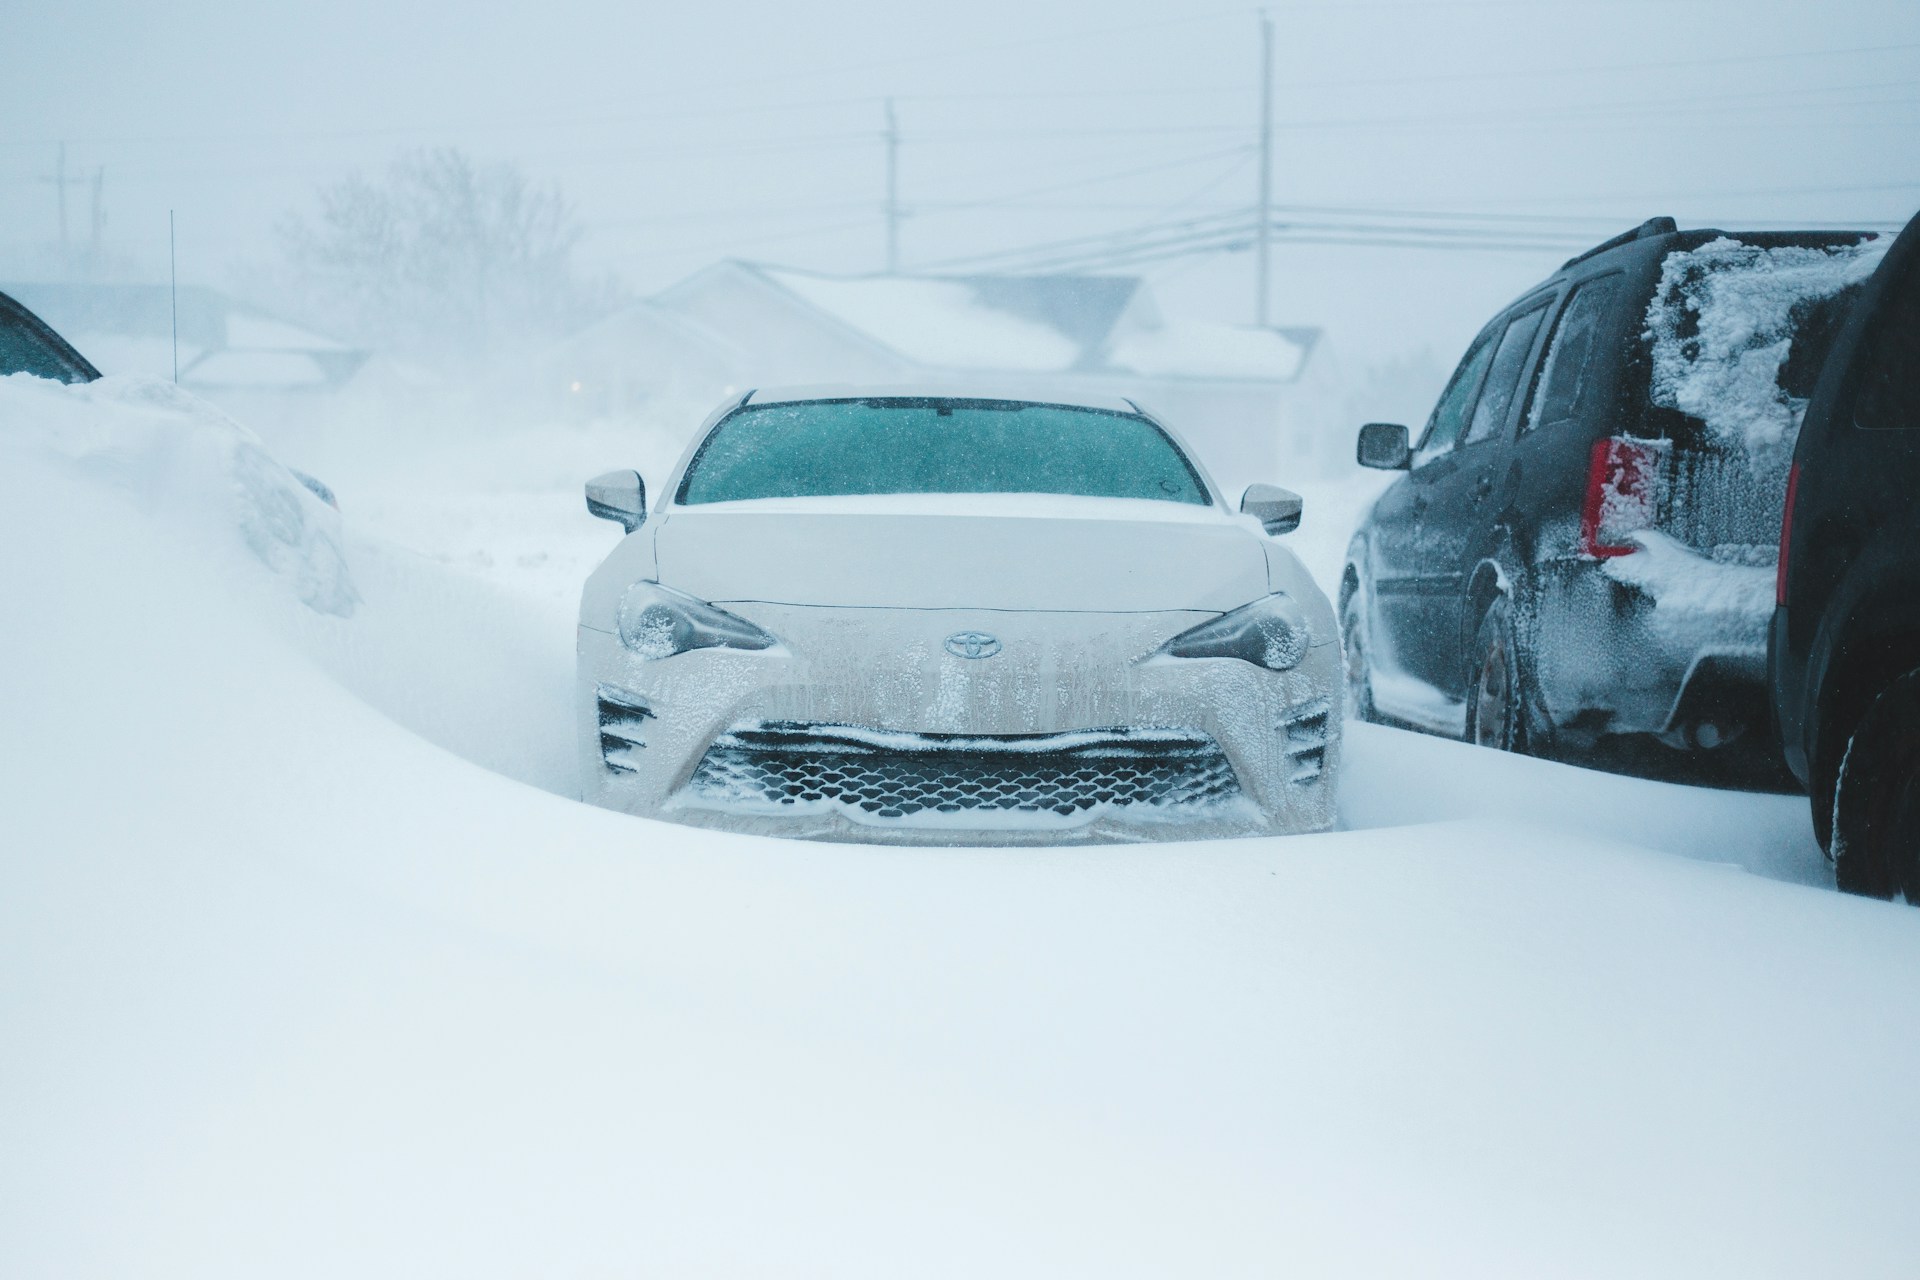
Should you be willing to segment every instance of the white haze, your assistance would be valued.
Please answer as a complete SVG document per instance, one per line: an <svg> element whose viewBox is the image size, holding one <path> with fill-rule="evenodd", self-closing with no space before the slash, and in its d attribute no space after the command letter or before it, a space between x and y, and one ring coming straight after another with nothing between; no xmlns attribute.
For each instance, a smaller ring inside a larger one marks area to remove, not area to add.
<svg viewBox="0 0 1920 1280"><path fill-rule="evenodd" d="M884 261L882 99L894 96L901 125L904 267L1251 204L1258 59L1257 12L1127 0L1048 3L628 5L578 0L491 10L403 0L297 7L196 0L165 7L41 0L14 8L0 63L9 108L0 124L0 274L46 276L58 236L53 171L59 142L75 180L103 169L104 255L122 276L165 278L168 209L177 211L180 275L264 304L275 221L348 169L375 170L404 148L452 144L561 185L589 229L581 257L646 294L729 254L831 271L877 270ZM1902 220L1920 200L1920 10L1902 0L1849 0L1821 6L1718 0L1490 3L1315 3L1276 6L1276 204L1582 216L1604 230L1662 212L1712 226L1783 220L1833 225ZM1273 319L1326 327L1347 372L1426 352L1446 365L1488 313L1565 254L1282 244L1274 254ZM1216 319L1252 319L1251 254L1159 262L1145 269L1164 302ZM73 253L89 245L90 187L68 187Z"/></svg>

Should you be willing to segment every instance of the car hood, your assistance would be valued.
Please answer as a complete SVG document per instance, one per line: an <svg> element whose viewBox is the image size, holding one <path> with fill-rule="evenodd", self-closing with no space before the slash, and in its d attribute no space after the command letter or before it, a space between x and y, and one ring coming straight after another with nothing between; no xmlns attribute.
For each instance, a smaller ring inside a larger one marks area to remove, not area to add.
<svg viewBox="0 0 1920 1280"><path fill-rule="evenodd" d="M847 607L1125 612L1199 609L1228 611L1268 591L1267 562L1261 539L1249 523L1213 508L1161 502L1006 495L796 499L672 508L653 532L658 581L704 599Z"/></svg>

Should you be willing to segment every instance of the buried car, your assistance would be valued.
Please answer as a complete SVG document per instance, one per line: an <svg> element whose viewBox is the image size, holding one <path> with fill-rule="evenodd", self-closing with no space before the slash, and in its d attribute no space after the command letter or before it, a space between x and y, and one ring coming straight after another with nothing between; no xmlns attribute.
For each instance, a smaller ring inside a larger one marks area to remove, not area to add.
<svg viewBox="0 0 1920 1280"><path fill-rule="evenodd" d="M650 519L640 476L617 471L588 484L588 508L630 531L584 588L579 636L579 707L584 799L628 812L773 834L904 843L1049 843L1325 830L1334 820L1340 653L1332 608L1294 556L1270 536L1298 526L1301 500L1270 485L1249 488L1236 515L1178 438L1129 400L1065 402L866 390L756 393L725 403L697 434Z"/></svg>

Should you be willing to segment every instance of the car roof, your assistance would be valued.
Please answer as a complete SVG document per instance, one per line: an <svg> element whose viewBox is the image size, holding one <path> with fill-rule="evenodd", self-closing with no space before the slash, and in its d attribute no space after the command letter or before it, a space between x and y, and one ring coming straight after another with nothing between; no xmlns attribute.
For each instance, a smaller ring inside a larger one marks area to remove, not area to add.
<svg viewBox="0 0 1920 1280"><path fill-rule="evenodd" d="M1061 391L1057 389L1007 383L925 383L876 385L846 384L793 385L754 389L736 403L743 405L855 399L934 399L1008 401L1085 408L1128 414L1146 413L1140 405L1120 395Z"/></svg>
<svg viewBox="0 0 1920 1280"><path fill-rule="evenodd" d="M1759 247L1835 245L1856 243L1877 233L1871 228L1813 228L1785 230L1749 231L1679 227L1671 217L1657 217L1568 259L1544 284L1554 280L1612 269L1623 259L1645 256L1660 257L1675 249L1695 249L1721 236Z"/></svg>

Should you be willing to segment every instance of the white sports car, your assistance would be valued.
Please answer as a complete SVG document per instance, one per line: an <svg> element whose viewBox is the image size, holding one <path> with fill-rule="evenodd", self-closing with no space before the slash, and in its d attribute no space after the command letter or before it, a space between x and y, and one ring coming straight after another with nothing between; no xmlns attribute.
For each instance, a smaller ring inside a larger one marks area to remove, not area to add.
<svg viewBox="0 0 1920 1280"><path fill-rule="evenodd" d="M911 843L1059 843L1314 831L1332 825L1339 738L1340 649L1332 607L1293 555L1269 536L1298 526L1300 498L1268 485L1250 487L1236 516L1173 433L1130 401L1070 403L889 390L754 392L723 405L696 436L650 520L639 474L614 471L587 484L588 509L630 530L584 588L578 646L583 798L608 807L695 824L805 837Z"/></svg>

